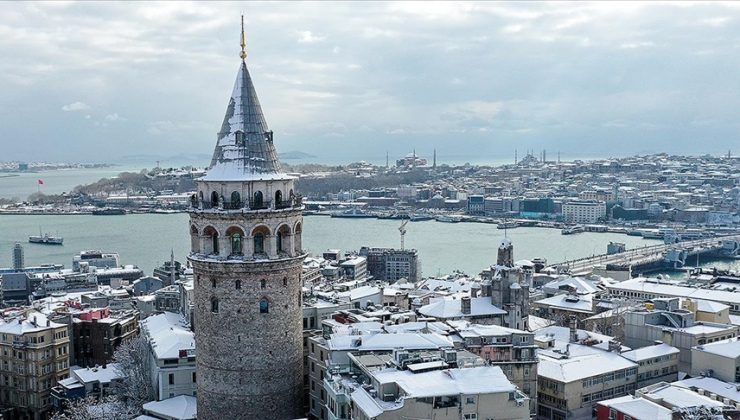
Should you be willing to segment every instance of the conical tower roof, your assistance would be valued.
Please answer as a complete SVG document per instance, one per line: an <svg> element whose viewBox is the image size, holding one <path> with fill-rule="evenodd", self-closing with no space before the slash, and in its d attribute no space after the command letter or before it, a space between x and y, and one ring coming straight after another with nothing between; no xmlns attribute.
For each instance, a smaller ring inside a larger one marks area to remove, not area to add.
<svg viewBox="0 0 740 420"><path fill-rule="evenodd" d="M210 166L203 180L218 181L232 181L258 179L281 178L285 176L281 172L278 157L273 142L273 134L269 129L263 113L249 72L244 58L241 63L220 131Z"/></svg>

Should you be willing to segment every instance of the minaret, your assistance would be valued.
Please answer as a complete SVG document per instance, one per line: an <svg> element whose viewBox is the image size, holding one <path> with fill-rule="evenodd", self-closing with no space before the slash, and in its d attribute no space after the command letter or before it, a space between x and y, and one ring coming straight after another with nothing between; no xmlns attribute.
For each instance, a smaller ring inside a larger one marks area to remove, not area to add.
<svg viewBox="0 0 740 420"><path fill-rule="evenodd" d="M175 250L171 249L170 268L169 286L175 284L176 278L176 271L174 255L174 251Z"/></svg>
<svg viewBox="0 0 740 420"><path fill-rule="evenodd" d="M433 153L433 165L432 169L436 169L436 148L434 148Z"/></svg>
<svg viewBox="0 0 740 420"><path fill-rule="evenodd" d="M282 419L302 417L303 372L301 271L304 254L301 243L302 221L301 198L294 193L294 178L281 171L273 141L273 133L269 130L246 64L246 43L242 18L240 65L235 83L217 139L213 157L205 176L197 180L197 193L191 197L190 219L191 251L188 257L194 271L194 326L197 355L197 396L199 420L245 419L271 418Z"/></svg>

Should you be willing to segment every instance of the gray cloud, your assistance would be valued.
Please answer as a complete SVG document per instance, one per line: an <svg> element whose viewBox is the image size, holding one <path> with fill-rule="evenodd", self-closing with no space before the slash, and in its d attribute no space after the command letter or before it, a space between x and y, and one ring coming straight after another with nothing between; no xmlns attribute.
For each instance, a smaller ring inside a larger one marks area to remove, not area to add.
<svg viewBox="0 0 740 420"><path fill-rule="evenodd" d="M0 128L0 146L9 159L88 159L114 161L122 155L148 153L210 153L238 67L239 12L246 11L248 63L279 150L302 150L326 157L364 159L405 153L415 147L423 155L436 146L439 155L509 156L515 148L545 148L567 154L621 155L649 150L690 153L721 153L736 144L740 118L740 26L740 6L735 3L349 3L0 3ZM86 118L73 119L63 111L83 111Z"/></svg>

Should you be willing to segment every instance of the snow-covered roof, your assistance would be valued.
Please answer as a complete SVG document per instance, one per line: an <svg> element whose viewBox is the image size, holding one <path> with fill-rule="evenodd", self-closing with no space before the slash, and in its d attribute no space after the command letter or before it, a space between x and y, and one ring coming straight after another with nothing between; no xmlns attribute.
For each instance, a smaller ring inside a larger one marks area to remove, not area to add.
<svg viewBox="0 0 740 420"><path fill-rule="evenodd" d="M376 333L376 334L332 336L328 343L329 349L337 351L347 350L368 351L372 351L391 350L399 348L410 350L437 349L452 347L453 343L450 338L434 333L402 333L388 334Z"/></svg>
<svg viewBox="0 0 740 420"><path fill-rule="evenodd" d="M352 402L369 418L379 417L384 411L377 401L361 387L357 387L351 395Z"/></svg>
<svg viewBox="0 0 740 420"><path fill-rule="evenodd" d="M272 133L269 128L263 114L250 74L244 61L242 61L227 108L221 128L217 136L217 141L210 166L205 176L200 180L211 181L231 181L252 180L256 177L279 177L283 179L290 178L281 172L276 150L273 143Z"/></svg>
<svg viewBox="0 0 740 420"><path fill-rule="evenodd" d="M535 302L538 305L570 311L585 313L592 313L593 311L592 302L593 294L577 295L571 295L561 294L539 300Z"/></svg>
<svg viewBox="0 0 740 420"><path fill-rule="evenodd" d="M457 319L465 317L497 316L506 314L506 312L492 304L490 297L484 297L470 298L470 313L466 314L462 312L461 299L444 297L446 298L441 298L431 299L429 304L421 307L418 311L425 316L432 317L443 320L448 319Z"/></svg>
<svg viewBox="0 0 740 420"><path fill-rule="evenodd" d="M179 358L180 350L195 350L194 334L189 328L183 317L179 314L168 312L151 316L141 322L142 331L148 338L158 359L166 359Z"/></svg>
<svg viewBox="0 0 740 420"><path fill-rule="evenodd" d="M740 384L736 383L722 381L716 378L708 377L695 377L671 383L673 385L690 389L695 391L699 389L702 389L710 393L713 393L724 398L727 398L733 401L740 401Z"/></svg>
<svg viewBox="0 0 740 420"><path fill-rule="evenodd" d="M635 362L637 362L672 354L678 354L680 350L672 346L662 343L644 347L621 353L623 357Z"/></svg>
<svg viewBox="0 0 740 420"><path fill-rule="evenodd" d="M390 368L376 372L374 376L381 384L388 383L396 383L409 398L419 398L450 395L469 395L508 392L515 391L515 387L507 378L498 366L484 366L460 369L439 370L421 373L413 373L409 371Z"/></svg>
<svg viewBox="0 0 740 420"><path fill-rule="evenodd" d="M21 335L28 333L36 332L44 330L48 328L57 328L65 325L53 322L52 322L41 312L32 311L24 318L17 318L3 319L0 323L0 333L6 334Z"/></svg>
<svg viewBox="0 0 740 420"><path fill-rule="evenodd" d="M616 353L585 345L570 343L568 347L569 357L563 357L562 353L540 350L538 354L539 360L538 375L560 382L567 383L607 373L637 367L637 364Z"/></svg>
<svg viewBox="0 0 740 420"><path fill-rule="evenodd" d="M719 406L723 406L724 404L705 396L700 395L686 388L665 383L659 383L641 390L641 394L649 396L650 399L661 399L662 405L677 408L684 408L702 406L714 407Z"/></svg>
<svg viewBox="0 0 740 420"><path fill-rule="evenodd" d="M635 397L631 395L627 395L617 398L601 401L597 404L612 408L635 419L664 420L672 420L672 411L660 405L640 397Z"/></svg>
<svg viewBox="0 0 740 420"><path fill-rule="evenodd" d="M153 401L143 405L143 409L148 413L158 416L181 420L188 420L195 419L197 414L197 401L195 397L187 395L182 395L160 401Z"/></svg>
<svg viewBox="0 0 740 420"><path fill-rule="evenodd" d="M112 363L104 367L100 366L91 368L78 368L72 370L72 374L79 379L80 382L87 383L95 382L108 383L122 377L118 368L118 364Z"/></svg>
<svg viewBox="0 0 740 420"><path fill-rule="evenodd" d="M709 301L710 300L696 299L697 306L697 310L699 311L711 313L717 313L731 308L727 305L719 302Z"/></svg>
<svg viewBox="0 0 740 420"><path fill-rule="evenodd" d="M694 349L727 358L740 358L740 338L737 337L701 345L694 347Z"/></svg>

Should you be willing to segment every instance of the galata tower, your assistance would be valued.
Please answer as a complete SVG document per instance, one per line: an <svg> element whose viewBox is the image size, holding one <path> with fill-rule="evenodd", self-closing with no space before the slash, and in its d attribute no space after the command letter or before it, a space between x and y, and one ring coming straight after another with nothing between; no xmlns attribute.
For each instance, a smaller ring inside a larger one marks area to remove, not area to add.
<svg viewBox="0 0 740 420"><path fill-rule="evenodd" d="M197 386L198 418L203 420L244 419L288 419L302 416L302 290L301 271L304 254L301 243L302 225L302 203L294 188L295 178L282 172L274 144L273 132L268 128L246 62L245 38L242 17L241 61L236 80L217 139L211 163L205 175L197 180L197 193L191 197L190 220L191 252L188 258L194 270L194 323L197 358Z"/></svg>

